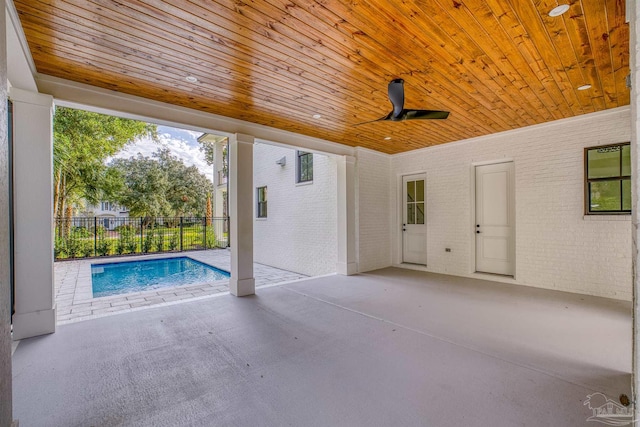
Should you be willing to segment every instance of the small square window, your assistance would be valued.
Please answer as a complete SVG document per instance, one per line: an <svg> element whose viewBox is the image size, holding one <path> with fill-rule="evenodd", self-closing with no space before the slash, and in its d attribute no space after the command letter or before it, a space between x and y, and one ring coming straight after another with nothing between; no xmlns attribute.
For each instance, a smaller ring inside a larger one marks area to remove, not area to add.
<svg viewBox="0 0 640 427"><path fill-rule="evenodd" d="M257 188L257 218L267 218L267 186Z"/></svg>
<svg viewBox="0 0 640 427"><path fill-rule="evenodd" d="M631 210L631 192L630 177L631 173L630 144L626 143L585 149L585 197L586 205L585 210L586 214L629 214Z"/></svg>
<svg viewBox="0 0 640 427"><path fill-rule="evenodd" d="M296 162L296 183L308 182L313 181L313 153L305 152L301 151L297 151Z"/></svg>

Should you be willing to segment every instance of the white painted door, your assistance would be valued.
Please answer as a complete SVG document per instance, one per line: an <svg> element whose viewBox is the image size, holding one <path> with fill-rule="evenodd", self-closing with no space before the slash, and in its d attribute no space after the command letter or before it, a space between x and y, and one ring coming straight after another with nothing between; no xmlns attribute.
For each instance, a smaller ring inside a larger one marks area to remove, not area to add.
<svg viewBox="0 0 640 427"><path fill-rule="evenodd" d="M497 164L476 166L476 219L475 230L476 252L476 271L505 275L514 275L515 267L515 209L514 170L513 162L506 162Z"/></svg>
<svg viewBox="0 0 640 427"><path fill-rule="evenodd" d="M425 186L426 178L425 174L403 176L403 229L402 233L403 247L402 262L407 263L426 265L427 240L426 223Z"/></svg>

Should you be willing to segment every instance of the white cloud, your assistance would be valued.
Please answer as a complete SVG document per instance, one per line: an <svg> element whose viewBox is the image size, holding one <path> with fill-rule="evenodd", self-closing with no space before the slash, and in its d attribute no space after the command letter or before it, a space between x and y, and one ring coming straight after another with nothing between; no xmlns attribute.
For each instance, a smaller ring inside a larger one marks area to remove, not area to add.
<svg viewBox="0 0 640 427"><path fill-rule="evenodd" d="M213 166L207 165L204 159L204 155L199 149L199 144L196 139L203 134L201 132L158 126L158 143L148 138L141 138L117 154L114 158L128 158L137 156L139 153L146 157L150 157L154 153L161 148L168 148L173 155L183 160L187 166L196 166L200 172L204 174L209 180L213 182Z"/></svg>

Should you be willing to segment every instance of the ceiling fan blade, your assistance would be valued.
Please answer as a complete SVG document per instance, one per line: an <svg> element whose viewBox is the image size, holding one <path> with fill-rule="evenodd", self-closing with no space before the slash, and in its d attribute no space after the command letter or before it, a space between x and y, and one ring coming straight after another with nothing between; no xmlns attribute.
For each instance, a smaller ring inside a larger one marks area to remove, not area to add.
<svg viewBox="0 0 640 427"><path fill-rule="evenodd" d="M404 79L394 79L389 83L388 88L388 95L389 99L393 106L393 110L391 119L397 119L403 111L404 101Z"/></svg>
<svg viewBox="0 0 640 427"><path fill-rule="evenodd" d="M427 110L404 110L402 116L401 120L408 120L431 119L446 119L449 115L449 111Z"/></svg>
<svg viewBox="0 0 640 427"><path fill-rule="evenodd" d="M359 126L365 124L381 121L388 120L390 120L390 118L393 113L390 113L385 116L374 120L367 121L354 124L353 126Z"/></svg>

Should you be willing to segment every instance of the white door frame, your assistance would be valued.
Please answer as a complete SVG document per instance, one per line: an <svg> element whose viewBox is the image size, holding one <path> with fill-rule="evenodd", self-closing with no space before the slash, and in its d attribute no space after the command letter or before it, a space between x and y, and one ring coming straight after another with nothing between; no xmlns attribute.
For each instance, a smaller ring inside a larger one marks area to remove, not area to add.
<svg viewBox="0 0 640 427"><path fill-rule="evenodd" d="M427 242L428 240L428 233L429 231L427 223L428 202L427 201L427 189L426 187L428 179L427 172L424 170L418 170L416 171L412 171L397 173L396 178L395 221L393 221L393 225L396 235L396 250L394 266L406 266L419 269L426 268L426 266L409 264L403 264L403 234L402 230L403 220L403 177L411 175L416 175L421 174L425 175L425 226L427 226Z"/></svg>
<svg viewBox="0 0 640 427"><path fill-rule="evenodd" d="M489 273L476 272L476 185L476 166L481 166L505 163L509 163L510 162L514 164L514 187L515 185L515 162L513 158L502 158L504 159L475 162L472 162L469 169L470 183L470 210L469 227L470 243L469 274L474 275L492 275ZM517 268L517 253L514 262L514 270L513 279L516 280ZM513 232L513 239L515 245L517 233L517 220L516 220ZM514 191L514 209L517 205L517 191Z"/></svg>

